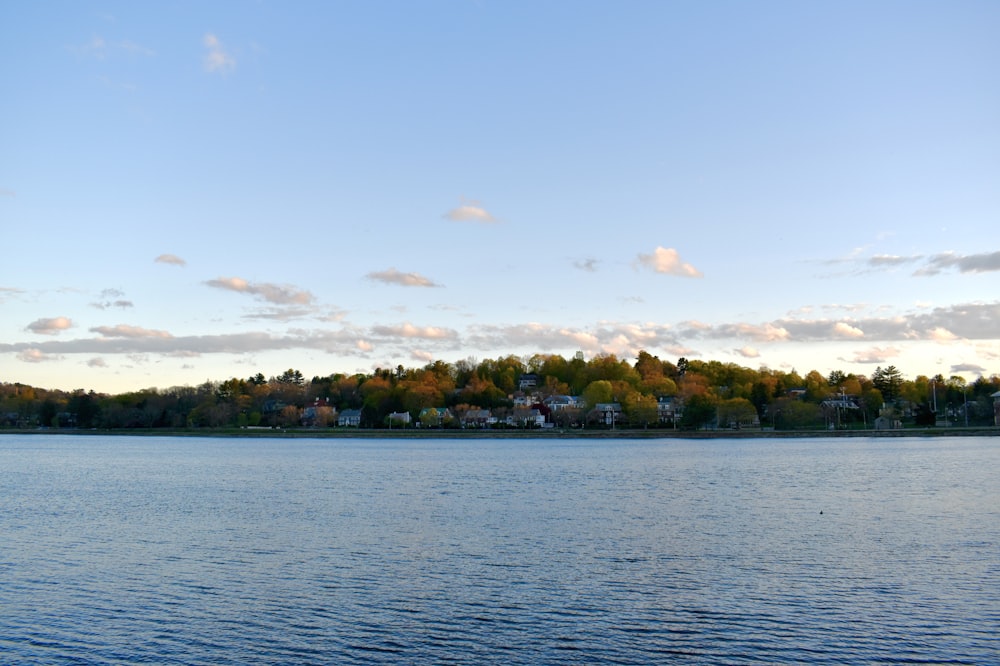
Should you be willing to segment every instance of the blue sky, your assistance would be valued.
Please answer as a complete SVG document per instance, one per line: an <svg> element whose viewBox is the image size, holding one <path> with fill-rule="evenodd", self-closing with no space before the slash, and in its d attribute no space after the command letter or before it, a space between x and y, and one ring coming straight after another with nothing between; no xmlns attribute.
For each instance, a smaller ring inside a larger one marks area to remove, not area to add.
<svg viewBox="0 0 1000 666"><path fill-rule="evenodd" d="M1000 372L1000 4L993 2L451 2L96 2L6 3L0 11L0 221L5 249L0 274L0 381L114 392L298 370L308 376L504 355L610 353L632 360L641 348L672 362L681 356L784 369L871 373L879 365L896 365L905 375L960 374L968 379Z"/></svg>

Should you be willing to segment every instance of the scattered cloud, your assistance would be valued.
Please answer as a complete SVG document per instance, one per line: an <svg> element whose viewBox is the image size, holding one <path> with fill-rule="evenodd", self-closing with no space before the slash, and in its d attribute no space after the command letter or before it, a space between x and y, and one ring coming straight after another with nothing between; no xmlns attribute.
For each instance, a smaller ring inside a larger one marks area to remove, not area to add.
<svg viewBox="0 0 1000 666"><path fill-rule="evenodd" d="M947 329L941 326L937 326L928 331L927 338L940 342L950 342L959 338L956 335Z"/></svg>
<svg viewBox="0 0 1000 666"><path fill-rule="evenodd" d="M589 354L612 353L624 359L635 357L640 350L669 355L695 357L707 352L701 345L721 343L716 353L726 350L747 359L759 358L759 343L787 345L835 342L844 346L864 339L866 347L843 350L840 360L854 364L884 364L916 343L965 341L983 347L976 352L978 359L997 358L995 321L1000 321L1000 302L966 304L848 320L783 318L765 322L735 321L716 323L689 321L677 324L606 321L583 327L537 322L490 325L473 323L463 328L405 323L359 327L346 324L323 324L323 328L290 330L284 333L252 332L215 335L175 336L168 332L123 324L90 328L91 338L0 344L0 354L9 353L31 363L81 353L83 358L137 355L144 358L167 356L184 358L210 354L233 354L242 355L298 349L355 357L372 353L376 348L381 356L405 358L416 349L440 359L450 353L533 352L566 354L578 350ZM53 328L40 323L39 330Z"/></svg>
<svg viewBox="0 0 1000 666"><path fill-rule="evenodd" d="M88 367L97 368L104 368L108 367L106 361L101 357L95 357L88 360L87 363Z"/></svg>
<svg viewBox="0 0 1000 666"><path fill-rule="evenodd" d="M0 196L9 197L15 197L16 193L12 190L4 188L0 188Z"/></svg>
<svg viewBox="0 0 1000 666"><path fill-rule="evenodd" d="M439 287L443 286L434 282L428 278L417 273L402 273L393 267L383 271L378 271L367 273L366 278L370 280L401 286L410 287Z"/></svg>
<svg viewBox="0 0 1000 666"><path fill-rule="evenodd" d="M26 328L34 333L42 335L55 335L72 327L72 322L70 318L59 316L61 317L39 319L29 324Z"/></svg>
<svg viewBox="0 0 1000 666"><path fill-rule="evenodd" d="M578 269L587 272L597 272L600 261L595 258L587 258L573 261L573 266Z"/></svg>
<svg viewBox="0 0 1000 666"><path fill-rule="evenodd" d="M108 326L95 327L88 330L107 338L161 338L168 339L173 337L169 332L158 330L145 329L145 328L123 324L120 324L112 327Z"/></svg>
<svg viewBox="0 0 1000 666"><path fill-rule="evenodd" d="M214 73L227 74L236 69L236 60L230 53L226 51L218 37L210 33L206 33L203 38L203 44L207 50L203 61L205 72Z"/></svg>
<svg viewBox="0 0 1000 666"><path fill-rule="evenodd" d="M18 297L24 295L24 290L16 288L0 287L0 303L6 302L9 299L13 297Z"/></svg>
<svg viewBox="0 0 1000 666"><path fill-rule="evenodd" d="M57 361L62 360L62 356L56 355L48 354L36 348L27 348L18 353L17 357L21 362L35 363L40 363L50 361Z"/></svg>
<svg viewBox="0 0 1000 666"><path fill-rule="evenodd" d="M103 310L114 307L124 309L134 307L133 301L123 299L124 293L116 289L104 289L99 296L99 300L90 304L92 307Z"/></svg>
<svg viewBox="0 0 1000 666"><path fill-rule="evenodd" d="M780 322L759 324L743 323L731 323L712 326L692 322L687 324L687 333L694 337L698 337L710 339L748 339L760 342L772 342L788 340L792 337L788 329Z"/></svg>
<svg viewBox="0 0 1000 666"><path fill-rule="evenodd" d="M952 374L963 373L971 373L980 375L984 375L987 369L977 364L965 363L952 365L950 371Z"/></svg>
<svg viewBox="0 0 1000 666"><path fill-rule="evenodd" d="M869 258L867 262L869 266L873 268L892 267L912 263L921 259L921 256L917 255L908 257L893 255L876 255Z"/></svg>
<svg viewBox="0 0 1000 666"><path fill-rule="evenodd" d="M841 359L848 362L860 364L882 364L899 355L900 351L894 347L881 348L874 347L866 350L855 352L852 358L846 359Z"/></svg>
<svg viewBox="0 0 1000 666"><path fill-rule="evenodd" d="M458 339L458 332L452 329L436 327L418 327L408 323L388 326L373 326L371 329L372 334L381 337L399 338L412 339L417 338L422 339L445 340Z"/></svg>
<svg viewBox="0 0 1000 666"><path fill-rule="evenodd" d="M961 273L978 273L1000 271L1000 251L969 255L961 255L951 252L934 255L929 258L926 265L913 273L918 276L933 276L949 269L955 268Z"/></svg>
<svg viewBox="0 0 1000 666"><path fill-rule="evenodd" d="M834 336L842 338L860 338L864 337L864 333L861 329L844 322L837 322L833 327Z"/></svg>
<svg viewBox="0 0 1000 666"><path fill-rule="evenodd" d="M410 357L412 360L419 361L425 363L429 363L434 361L437 359L433 353L426 351L413 349L415 350L411 351Z"/></svg>
<svg viewBox="0 0 1000 666"><path fill-rule="evenodd" d="M333 323L340 322L344 320L348 314L347 311L331 308L326 313L318 315L316 317L319 321Z"/></svg>
<svg viewBox="0 0 1000 666"><path fill-rule="evenodd" d="M251 295L271 303L282 305L289 305L293 304L304 305L312 304L314 297L310 292L287 285L278 285L270 283L252 283L242 278L236 277L222 277L204 282L207 286Z"/></svg>
<svg viewBox="0 0 1000 666"><path fill-rule="evenodd" d="M894 269L908 264L923 263L912 274L916 276L933 276L952 269L956 270L960 273L979 273L1000 271L1000 251L963 255L952 252L946 252L930 255L917 254L904 256L889 254L878 254L859 261L864 268L854 274L863 274L869 272ZM853 257L846 259L829 260L823 263L835 264L847 261L858 262L859 258Z"/></svg>
<svg viewBox="0 0 1000 666"><path fill-rule="evenodd" d="M444 217L452 221L462 222L496 223L500 221L475 201L467 201L445 213Z"/></svg>
<svg viewBox="0 0 1000 666"><path fill-rule="evenodd" d="M134 307L134 302L127 300L114 300L116 301L103 303L97 302L91 303L91 306L101 310L107 309L112 307L124 309Z"/></svg>
<svg viewBox="0 0 1000 666"><path fill-rule="evenodd" d="M690 264L682 261L676 249L659 246L650 254L638 254L637 263L658 273L682 277L701 278L703 273Z"/></svg>
<svg viewBox="0 0 1000 666"><path fill-rule="evenodd" d="M154 259L154 262L183 267L187 262L183 259L173 254L162 254Z"/></svg>
<svg viewBox="0 0 1000 666"><path fill-rule="evenodd" d="M285 322L315 316L315 311L311 308L291 306L285 307L277 307L261 309L247 313L243 315L243 319L271 320Z"/></svg>

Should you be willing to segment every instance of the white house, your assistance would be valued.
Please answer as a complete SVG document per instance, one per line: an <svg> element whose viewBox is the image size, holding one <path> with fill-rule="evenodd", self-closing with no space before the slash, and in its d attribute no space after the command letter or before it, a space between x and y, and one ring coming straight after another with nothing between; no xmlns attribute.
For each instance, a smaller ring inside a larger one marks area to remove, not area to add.
<svg viewBox="0 0 1000 666"><path fill-rule="evenodd" d="M345 426L350 427L359 427L361 419L361 409L345 409L338 415L337 425L343 427Z"/></svg>

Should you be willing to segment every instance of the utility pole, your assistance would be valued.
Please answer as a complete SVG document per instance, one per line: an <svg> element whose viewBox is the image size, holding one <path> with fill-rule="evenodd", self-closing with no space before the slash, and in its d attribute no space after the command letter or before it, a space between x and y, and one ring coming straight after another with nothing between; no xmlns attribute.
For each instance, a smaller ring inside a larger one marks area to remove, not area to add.
<svg viewBox="0 0 1000 666"><path fill-rule="evenodd" d="M963 388L963 396L964 404L963 409L965 417L965 425L967 428L969 424L968 419L968 413L967 390L967 384Z"/></svg>

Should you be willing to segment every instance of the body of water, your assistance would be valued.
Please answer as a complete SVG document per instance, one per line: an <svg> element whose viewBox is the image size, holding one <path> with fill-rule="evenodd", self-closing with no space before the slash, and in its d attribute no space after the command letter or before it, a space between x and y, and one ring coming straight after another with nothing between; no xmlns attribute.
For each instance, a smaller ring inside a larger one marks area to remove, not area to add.
<svg viewBox="0 0 1000 666"><path fill-rule="evenodd" d="M1000 438L906 438L767 440L322 440L0 435L0 662L41 664L586 663L1000 663Z"/></svg>

